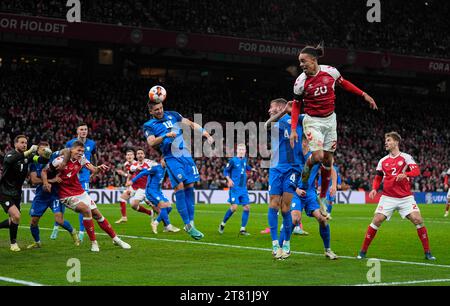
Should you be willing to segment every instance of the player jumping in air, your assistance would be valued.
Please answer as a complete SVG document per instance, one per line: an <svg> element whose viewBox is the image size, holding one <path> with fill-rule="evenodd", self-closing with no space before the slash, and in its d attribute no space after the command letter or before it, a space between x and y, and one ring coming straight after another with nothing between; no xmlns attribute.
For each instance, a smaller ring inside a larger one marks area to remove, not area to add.
<svg viewBox="0 0 450 306"><path fill-rule="evenodd" d="M300 67L304 72L296 79L294 86L294 102L292 108L292 116L290 141L293 148L299 137L296 129L301 108L302 103L304 108L305 117L303 121L303 129L309 143L309 147L312 154L308 159L302 172L300 189L306 190L311 170L314 165L320 163L322 168L320 172L322 178L321 182L320 203L322 215L329 217L326 206L326 193L328 189L330 179L331 167L333 163L333 154L336 149L337 135L336 127L335 100L335 85L336 83L345 90L362 97L366 101L369 103L371 108L376 110L377 106L375 102L370 96L342 77L336 68L329 66L318 64L318 59L324 55L324 48L320 45L316 47L307 46L300 52L299 57Z"/></svg>
<svg viewBox="0 0 450 306"><path fill-rule="evenodd" d="M159 147L166 163L166 167L176 198L176 207L185 225L184 230L193 238L197 240L204 238L204 234L195 228L194 223L195 202L194 183L200 180L199 173L190 153L185 146L180 125L182 123L188 126L193 130L200 131L204 137L208 138L208 143L212 144L214 140L206 130L196 123L182 117L179 113L172 111L164 111L163 103L148 102L149 113L154 117L146 122L143 127L145 137L150 147Z"/></svg>
<svg viewBox="0 0 450 306"><path fill-rule="evenodd" d="M242 205L243 209L240 232L240 235L251 235L246 230L246 226L248 222L250 205L247 187L247 176L246 172L253 170L249 164L247 159L245 156L246 152L246 148L245 144L237 144L237 156L230 159L224 169L224 176L226 177L228 186L230 189L228 202L230 203L230 207L227 211L219 227L219 233L223 235L226 223L236 210L238 205Z"/></svg>
<svg viewBox="0 0 450 306"><path fill-rule="evenodd" d="M376 174L371 191L369 195L371 199L374 199L383 180L383 192L381 197L372 222L368 227L362 247L357 258L360 259L365 258L369 246L381 225L386 219L389 220L395 210L399 211L401 217L409 219L417 228L417 233L422 244L425 254L425 259L432 260L436 259L431 253L429 245L428 234L418 207L414 199L411 189L410 178L420 176L420 168L409 154L404 153L399 150L399 145L401 138L397 132L385 133L385 147L389 154L380 160L376 169Z"/></svg>
<svg viewBox="0 0 450 306"><path fill-rule="evenodd" d="M114 223L118 224L123 223L128 221L126 211L126 205L128 200L130 199L132 191L133 191L132 187L129 187L121 194L119 202L120 202L121 214L121 218ZM127 183L131 178L130 169L131 165L135 162L135 154L133 150L130 149L126 151L126 161L124 164L122 169L117 170L117 173L122 176L126 177Z"/></svg>
<svg viewBox="0 0 450 306"><path fill-rule="evenodd" d="M31 219L30 224L30 231L35 241L27 247L28 249L41 247L39 224L40 219L48 208L50 208L54 214L55 222L69 232L76 246L81 245L76 231L68 221L64 219L65 206L60 203L58 195L57 183L61 182L61 179L55 173L51 178L47 177L47 181L53 184L50 193L44 190L42 185L43 181L41 177L42 170L46 165L32 163L30 166L30 177L33 185L37 185L34 198L31 205L30 214ZM38 153L40 157L44 156L45 149L50 147L48 142L41 141L38 145ZM61 151L55 151L50 158L50 163L60 155ZM70 152L68 149L64 149L64 159L68 161L70 158Z"/></svg>
<svg viewBox="0 0 450 306"><path fill-rule="evenodd" d="M84 154L85 148L85 144L80 141L75 141L70 148L71 157L66 166L58 171L61 181L58 185L58 193L61 203L78 213L83 215L83 221L87 234L91 241L91 252L99 252L99 247L97 242L92 217L96 220L101 229L107 233L112 239L114 244L126 249L131 249L130 245L121 240L116 234L107 220L100 212L95 203L81 185L78 175L82 168L87 168L91 173L95 174L101 171L105 171L109 169L107 165L94 166L85 158ZM56 169L63 161L63 157L58 157L47 167L42 172L43 187L47 192L51 192L52 187L47 178L49 173L57 171Z"/></svg>
<svg viewBox="0 0 450 306"><path fill-rule="evenodd" d="M152 206L156 207L160 212L157 219L151 222L151 226L154 234L157 234L157 229L159 222L163 221L164 225L165 225L164 232L177 232L180 230L171 224L169 217L169 213L173 210L169 201L164 195L162 191L162 184L166 173L165 168L165 164L164 160L161 160L161 164L151 161L149 169L144 169L137 174L131 181L132 184L136 183L139 179L143 177L147 177L147 182L145 191L145 195L146 199Z"/></svg>

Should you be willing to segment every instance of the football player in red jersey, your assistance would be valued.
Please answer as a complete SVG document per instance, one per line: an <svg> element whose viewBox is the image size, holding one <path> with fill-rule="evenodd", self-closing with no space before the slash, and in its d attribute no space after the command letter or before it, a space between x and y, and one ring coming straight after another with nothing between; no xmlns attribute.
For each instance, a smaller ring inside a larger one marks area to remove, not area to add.
<svg viewBox="0 0 450 306"><path fill-rule="evenodd" d="M48 181L47 171L58 171L61 182L58 185L58 194L61 203L78 213L83 214L83 221L87 233L91 241L91 251L95 252L99 252L99 247L97 242L92 217L96 220L99 226L113 239L113 243L125 249L131 249L130 245L121 240L114 231L106 218L102 215L94 202L83 188L77 175L83 167L87 168L90 172L95 174L101 171L105 171L109 169L107 165L94 166L85 158L84 153L85 148L83 142L79 141L75 141L70 149L70 159L63 169L56 170L63 162L63 157L58 157L48 166L42 172L43 187L47 192L51 191L52 186Z"/></svg>
<svg viewBox="0 0 450 306"><path fill-rule="evenodd" d="M322 164L321 174L320 211L324 216L329 217L326 204L326 192L330 183L331 168L333 164L333 155L336 148L337 139L335 105L335 85L336 83L345 90L362 97L369 103L371 108L376 110L377 106L374 100L370 96L342 77L337 69L330 66L318 64L318 59L323 56L324 52L323 46L320 43L317 47L307 46L300 52L299 56L300 68L304 71L296 80L294 87L294 102L292 106L292 116L290 141L293 148L294 142L298 142L298 135L296 129L301 108L303 103L305 116L303 122L304 133L308 141L310 150L313 154L308 159L302 172L302 181L301 190L306 190L308 181L312 167L318 163Z"/></svg>
<svg viewBox="0 0 450 306"><path fill-rule="evenodd" d="M380 160L376 169L376 174L369 197L374 199L383 180L383 191L372 222L368 227L366 235L361 249L357 258L360 259L365 258L368 247L374 238L379 228L384 221L390 219L394 211L398 210L402 218L407 218L415 225L425 253L425 259L432 260L436 259L431 253L429 245L429 241L426 227L424 226L422 217L411 190L410 178L420 176L420 170L418 166L410 155L400 151L399 146L401 139L400 135L396 132L390 132L385 135L385 147L389 154Z"/></svg>
<svg viewBox="0 0 450 306"><path fill-rule="evenodd" d="M449 182L450 172L450 168L449 168L446 173L444 181L444 186L445 190L448 190L447 195L447 203L446 205L444 217L448 217L450 206L450 193Z"/></svg>
<svg viewBox="0 0 450 306"><path fill-rule="evenodd" d="M153 215L153 210L145 208L144 206L140 205L141 202L146 201L145 191L147 183L147 176L141 177L134 183L130 180L135 177L144 169L151 169L151 161L145 158L145 151L141 148L136 148L136 154L137 160L130 167L130 174L132 174L131 178L127 181L126 186L131 188L131 196L130 201L132 209L138 212L143 213L149 215L152 219Z"/></svg>
<svg viewBox="0 0 450 306"><path fill-rule="evenodd" d="M131 177L130 170L131 165L135 162L135 155L134 150L130 149L126 151L126 158L125 156L126 161L123 166L123 169L117 170L117 173L127 178L127 182L130 181ZM127 189L121 194L119 202L120 202L121 212L121 218L114 223L118 224L126 222L127 222L126 205L127 201L130 199L132 191L132 187L127 187Z"/></svg>

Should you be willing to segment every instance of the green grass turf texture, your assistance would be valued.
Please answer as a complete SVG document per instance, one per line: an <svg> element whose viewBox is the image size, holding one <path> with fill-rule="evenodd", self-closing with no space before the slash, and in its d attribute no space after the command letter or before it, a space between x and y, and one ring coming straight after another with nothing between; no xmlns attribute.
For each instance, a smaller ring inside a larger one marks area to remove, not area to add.
<svg viewBox="0 0 450 306"><path fill-rule="evenodd" d="M26 246L33 241L29 228L29 205L23 205L21 225L18 236L18 241L22 251L18 253L9 252L9 235L7 230L0 230L0 277L7 277L49 285L195 285L256 285L347 285L368 283L366 276L369 269L367 261L354 259L361 245L368 225L372 218L375 205L334 205L331 223L331 247L339 255L352 257L330 261L323 256L323 246L315 219L304 216L303 224L310 236L293 236L291 243L292 256L282 261L272 259L270 235L260 233L267 225L267 205L252 205L247 228L251 236L239 236L242 208L227 222L224 235L220 235L217 229L229 205L196 205L196 227L206 235L198 244L183 231L176 233L163 233L162 223L156 236L151 231L149 217L128 208L128 223L118 225L113 223L120 217L119 205L98 205L119 235L135 236L140 238L121 237L132 246L132 250L123 250L113 245L110 238L102 234L97 237L100 247L100 253L90 253L90 243L87 237L80 247L74 246L68 233L61 228L57 240L49 240L54 216L49 210L40 221L42 248L27 250ZM431 248L438 261L432 262L424 260L422 247L415 228L408 220L402 220L396 212L390 221L383 224L369 250L368 257L411 262L445 265L449 267L412 265L407 263L381 262L381 283L439 279L450 279L450 219L443 217L444 205L419 205L429 233ZM81 261L81 283L69 283L65 277L69 269L67 262L72 257ZM173 225L182 228L181 219L175 207L170 216ZM78 229L78 218L74 212L66 209L66 218ZM435 282L427 285L449 285L450 282ZM14 285L1 280L0 285ZM97 224L96 233L103 233ZM251 248L234 248L230 246L247 247ZM1 213L2 220L7 214Z"/></svg>

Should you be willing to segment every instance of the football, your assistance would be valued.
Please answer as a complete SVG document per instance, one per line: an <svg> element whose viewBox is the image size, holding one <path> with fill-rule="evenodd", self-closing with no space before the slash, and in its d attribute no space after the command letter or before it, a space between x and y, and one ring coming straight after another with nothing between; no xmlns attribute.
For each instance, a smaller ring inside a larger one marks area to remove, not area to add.
<svg viewBox="0 0 450 306"><path fill-rule="evenodd" d="M148 95L151 102L156 103L161 103L165 101L166 97L166 92L165 88L159 85L155 85L157 86L153 86L149 91Z"/></svg>

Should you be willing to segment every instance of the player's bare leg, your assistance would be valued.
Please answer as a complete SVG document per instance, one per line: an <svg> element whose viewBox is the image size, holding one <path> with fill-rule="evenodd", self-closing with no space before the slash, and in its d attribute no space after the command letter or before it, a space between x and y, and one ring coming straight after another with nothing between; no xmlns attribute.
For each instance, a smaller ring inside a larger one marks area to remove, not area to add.
<svg viewBox="0 0 450 306"><path fill-rule="evenodd" d="M121 194L119 202L120 203L121 211L121 218L114 223L118 224L127 222L126 205L127 201L130 199L131 195L131 194L130 190L126 190Z"/></svg>
<svg viewBox="0 0 450 306"><path fill-rule="evenodd" d="M270 195L270 198L268 214L268 220L272 242L272 254L275 259L280 259L282 254L282 250L278 240L278 213L281 206L282 195Z"/></svg>
<svg viewBox="0 0 450 306"><path fill-rule="evenodd" d="M124 249L130 249L131 247L130 245L123 241L118 237L106 218L102 215L98 209L97 208L92 210L92 215L93 217L104 232L106 232L112 239L114 244L119 246L123 248Z"/></svg>
<svg viewBox="0 0 450 306"><path fill-rule="evenodd" d="M339 257L331 250L330 245L330 228L328 223L328 219L322 215L322 213L317 209L311 214L315 217L319 224L319 232L324 244L324 255L331 260L335 260Z"/></svg>
<svg viewBox="0 0 450 306"><path fill-rule="evenodd" d="M429 245L429 240L427 230L423 222L423 218L419 212L413 212L406 216L416 227L419 238L421 241L424 251L425 255L425 259L430 260L436 260L436 259L431 253Z"/></svg>
<svg viewBox="0 0 450 306"><path fill-rule="evenodd" d="M372 220L371 224L368 226L363 244L359 253L357 257L358 259L362 259L366 257L366 254L368 249L378 230L382 223L386 220L386 216L382 214L378 213L377 213Z"/></svg>

